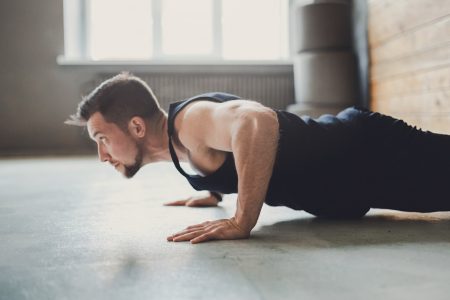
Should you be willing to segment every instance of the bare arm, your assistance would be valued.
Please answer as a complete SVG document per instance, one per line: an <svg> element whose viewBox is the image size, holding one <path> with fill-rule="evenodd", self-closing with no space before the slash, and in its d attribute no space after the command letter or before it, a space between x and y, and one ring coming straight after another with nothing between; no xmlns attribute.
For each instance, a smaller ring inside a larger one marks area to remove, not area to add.
<svg viewBox="0 0 450 300"><path fill-rule="evenodd" d="M276 114L273 110L265 112L249 112L241 121L236 123L236 128L232 133L232 147L235 159L238 176L238 192L237 208L235 216L237 224L244 229L250 232L256 224L263 204L272 172L278 141L278 123Z"/></svg>
<svg viewBox="0 0 450 300"><path fill-rule="evenodd" d="M202 120L201 126L186 126L187 131L182 135L180 130L180 140L184 138L183 143L195 147L199 145L206 145L211 148L226 151L232 151L234 155L238 177L238 198L235 216L229 219L203 223L189 227L185 230L168 238L173 241L190 240L194 243L214 239L224 239L245 238L249 236L251 230L256 224L264 201L272 171L278 143L278 120L275 112L271 109L252 101L239 100L220 104L203 102L191 108L185 115L185 121L195 124L195 120Z"/></svg>

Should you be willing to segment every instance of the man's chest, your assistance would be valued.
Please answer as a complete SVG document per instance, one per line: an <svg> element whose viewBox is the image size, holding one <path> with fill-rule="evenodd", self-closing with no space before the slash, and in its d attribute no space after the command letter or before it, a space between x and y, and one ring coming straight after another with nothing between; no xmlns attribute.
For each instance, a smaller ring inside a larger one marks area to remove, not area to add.
<svg viewBox="0 0 450 300"><path fill-rule="evenodd" d="M188 151L188 160L191 166L198 174L202 176L206 176L211 174L221 167L225 160L226 160L227 152L220 151L205 147L200 146Z"/></svg>

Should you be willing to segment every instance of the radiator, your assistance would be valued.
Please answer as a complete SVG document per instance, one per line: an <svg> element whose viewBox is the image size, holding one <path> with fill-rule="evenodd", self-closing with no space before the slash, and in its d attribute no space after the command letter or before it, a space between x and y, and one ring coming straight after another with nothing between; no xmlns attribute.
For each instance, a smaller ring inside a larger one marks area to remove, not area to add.
<svg viewBox="0 0 450 300"><path fill-rule="evenodd" d="M191 74L187 73L177 74L159 74L133 73L145 81L151 87L162 107L167 110L170 103L188 98L195 95L213 91L225 92L237 95L244 99L254 100L272 108L279 109L284 109L290 104L295 103L294 91L293 74L289 72L266 74L257 73L255 74L250 73L240 74ZM93 80L86 84L83 90L90 90L104 80L116 74L100 74Z"/></svg>

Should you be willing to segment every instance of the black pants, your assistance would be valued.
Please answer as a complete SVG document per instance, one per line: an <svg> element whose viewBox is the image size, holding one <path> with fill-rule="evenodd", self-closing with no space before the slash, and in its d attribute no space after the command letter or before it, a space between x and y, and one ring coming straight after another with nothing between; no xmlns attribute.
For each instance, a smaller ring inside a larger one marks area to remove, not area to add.
<svg viewBox="0 0 450 300"><path fill-rule="evenodd" d="M381 208L417 212L450 211L450 136L422 130L409 125L403 121L392 117L360 108L353 107L340 112L337 116L325 115L316 120L321 124L335 124L337 120L343 126L359 132L360 139L355 140L357 153L353 153L337 162L332 171L318 174L315 180L324 184L317 198L312 197L302 203L304 210L317 216L345 218L354 217L360 217L366 214L370 208ZM341 131L336 131L338 137ZM352 180L349 185L348 178Z"/></svg>

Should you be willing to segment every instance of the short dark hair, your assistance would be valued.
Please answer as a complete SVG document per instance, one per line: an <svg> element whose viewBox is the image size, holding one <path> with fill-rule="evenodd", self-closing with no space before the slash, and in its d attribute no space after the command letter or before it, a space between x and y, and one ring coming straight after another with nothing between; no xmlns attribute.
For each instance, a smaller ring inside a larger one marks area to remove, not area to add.
<svg viewBox="0 0 450 300"><path fill-rule="evenodd" d="M78 106L77 112L64 122L66 124L80 126L85 126L90 117L95 113L99 111L107 122L114 123L123 130L127 132L128 123L131 118L138 116L154 122L158 122L164 114L159 104L150 87L141 79L127 72L123 72L115 76L104 81L88 95L84 97Z"/></svg>

